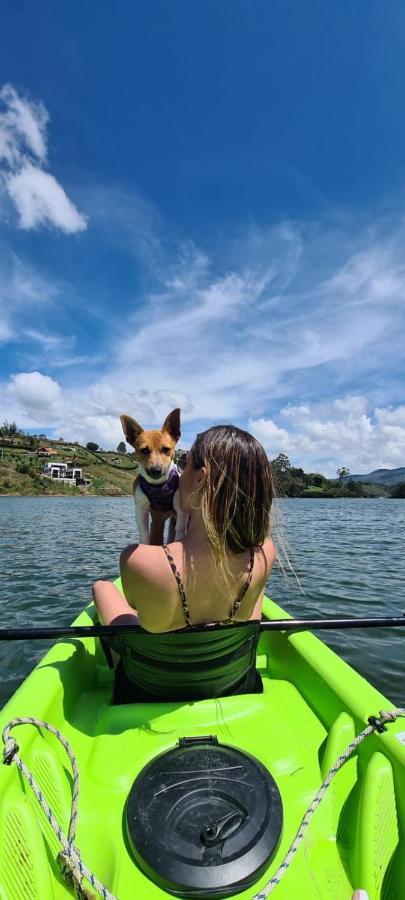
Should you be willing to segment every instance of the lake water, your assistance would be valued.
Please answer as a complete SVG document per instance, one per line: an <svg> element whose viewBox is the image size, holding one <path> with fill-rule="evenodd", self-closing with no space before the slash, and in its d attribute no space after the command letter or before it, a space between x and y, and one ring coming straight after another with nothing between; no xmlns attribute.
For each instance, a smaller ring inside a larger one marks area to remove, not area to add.
<svg viewBox="0 0 405 900"><path fill-rule="evenodd" d="M133 498L110 498L4 497L0 498L0 589L1 627L68 624L91 598L91 583L97 578L114 579L118 573L118 557L122 547L136 539ZM405 502L392 500L287 500L277 503L289 556L297 575L273 573L267 589L268 594L294 616L372 616L405 613ZM323 632L323 639L397 704L405 706L405 629L389 629ZM9 697L48 647L47 642L0 642L0 706Z"/></svg>

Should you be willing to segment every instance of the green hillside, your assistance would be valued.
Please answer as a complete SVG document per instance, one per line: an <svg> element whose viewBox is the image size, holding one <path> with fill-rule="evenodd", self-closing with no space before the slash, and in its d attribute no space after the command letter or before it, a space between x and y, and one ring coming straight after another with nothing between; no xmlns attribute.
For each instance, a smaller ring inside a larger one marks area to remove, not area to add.
<svg viewBox="0 0 405 900"><path fill-rule="evenodd" d="M50 440L39 442L22 436L11 441L0 440L0 495L60 495L64 496L87 495L102 495L123 496L132 494L133 482L137 468L132 455L114 452L93 452L77 444L62 443ZM91 485L67 485L43 475L43 468L48 460L37 456L38 447L43 445L57 451L49 460L53 462L73 462L74 466L82 469L84 478L91 480Z"/></svg>

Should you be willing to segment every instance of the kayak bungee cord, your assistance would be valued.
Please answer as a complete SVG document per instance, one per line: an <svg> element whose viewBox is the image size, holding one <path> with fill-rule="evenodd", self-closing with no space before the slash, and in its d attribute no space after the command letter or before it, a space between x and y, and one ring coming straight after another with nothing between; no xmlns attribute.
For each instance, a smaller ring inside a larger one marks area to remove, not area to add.
<svg viewBox="0 0 405 900"><path fill-rule="evenodd" d="M380 717L370 716L368 720L369 724L348 746L344 752L338 758L327 774L321 786L302 820L297 833L276 873L256 895L251 900L266 900L267 896L274 890L287 870L304 836L305 832L314 813L321 801L334 776L345 762L363 741L375 731L379 733L386 731L385 723L394 721L400 717L405 717L405 708L397 708L392 710L380 711Z"/></svg>
<svg viewBox="0 0 405 900"><path fill-rule="evenodd" d="M105 900L117 900L83 863L79 851L74 845L76 832L79 789L79 773L75 756L68 741L59 730L44 721L31 717L14 717L5 727L2 734L4 744L3 759L4 764L10 765L13 760L33 791L62 847L62 851L58 854L58 861L62 875L68 887L73 888L76 897L90 900L94 895L87 892L82 883L84 877ZM71 764L73 776L72 806L67 838L56 819L39 786L28 768L18 754L19 748L15 739L10 734L11 729L22 724L30 724L47 730L56 736L68 754Z"/></svg>
<svg viewBox="0 0 405 900"><path fill-rule="evenodd" d="M79 774L75 756L68 741L59 730L44 721L31 717L15 717L4 727L2 736L4 745L3 763L9 765L14 761L36 796L54 832L63 848L58 857L62 875L67 885L74 889L75 895L84 900L93 896L83 887L83 879L87 880L98 893L106 900L117 900L83 863L79 851L73 844L76 831L79 789ZM64 747L70 759L73 775L72 806L67 839L32 774L18 754L19 748L15 740L10 734L11 729L22 724L31 724L45 729L54 734ZM376 731L380 733L386 731L386 723L395 721L398 717L405 717L405 708L396 708L392 710L380 711L379 717L370 716L368 720L369 724L348 746L329 771L302 820L297 833L276 873L251 900L265 900L277 886L289 867L313 816L333 778L346 761L364 740Z"/></svg>

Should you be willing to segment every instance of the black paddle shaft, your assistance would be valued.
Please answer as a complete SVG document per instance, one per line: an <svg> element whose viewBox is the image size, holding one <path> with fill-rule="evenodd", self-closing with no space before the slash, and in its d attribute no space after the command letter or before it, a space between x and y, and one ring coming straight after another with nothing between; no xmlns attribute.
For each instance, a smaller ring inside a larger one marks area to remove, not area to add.
<svg viewBox="0 0 405 900"><path fill-rule="evenodd" d="M0 641L69 638L104 637L142 632L146 639L149 634L136 625L121 624L105 626L98 624L86 626L73 625L67 626L0 629ZM404 616L361 618L283 619L273 620L263 620L260 627L262 631L284 631L299 632L311 630L333 630L367 628L405 627L405 614ZM192 630L204 630L208 628L220 628L224 626L208 625L197 626ZM236 627L247 624L243 623L233 623L229 627Z"/></svg>

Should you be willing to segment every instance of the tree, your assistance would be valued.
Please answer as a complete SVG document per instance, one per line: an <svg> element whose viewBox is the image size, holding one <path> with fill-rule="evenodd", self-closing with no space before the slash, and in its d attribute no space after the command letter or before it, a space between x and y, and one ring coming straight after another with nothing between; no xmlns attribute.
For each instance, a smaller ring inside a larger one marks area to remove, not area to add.
<svg viewBox="0 0 405 900"><path fill-rule="evenodd" d="M126 454L126 446L125 442L122 441L118 444L117 448L117 452L119 453Z"/></svg>
<svg viewBox="0 0 405 900"><path fill-rule="evenodd" d="M346 488L349 494L358 497L363 497L365 496L362 484L355 481L351 481L347 484Z"/></svg>
<svg viewBox="0 0 405 900"><path fill-rule="evenodd" d="M320 487L324 487L325 483L325 476L321 473L312 473L312 482L314 486Z"/></svg>
<svg viewBox="0 0 405 900"><path fill-rule="evenodd" d="M350 470L346 467L342 466L343 467L339 467L336 471L337 476L338 475L339 480L341 480L346 477L350 474Z"/></svg>
<svg viewBox="0 0 405 900"><path fill-rule="evenodd" d="M5 437L11 437L9 438L20 436L24 433L17 426L15 422L10 422L4 421L2 426L0 426L0 436Z"/></svg>
<svg viewBox="0 0 405 900"><path fill-rule="evenodd" d="M285 495L289 494L289 490L292 482L291 467L290 461L286 455L281 452L275 459L271 461L271 466L275 484L276 493L279 495Z"/></svg>
<svg viewBox="0 0 405 900"><path fill-rule="evenodd" d="M392 498L397 499L405 499L405 482L400 482L395 485L391 495Z"/></svg>
<svg viewBox="0 0 405 900"><path fill-rule="evenodd" d="M93 452L97 451L99 449L99 445L96 443L91 441L86 444L86 449L87 449Z"/></svg>
<svg viewBox="0 0 405 900"><path fill-rule="evenodd" d="M271 463L275 470L283 474L291 468L291 465L289 459L286 454L280 453Z"/></svg>
<svg viewBox="0 0 405 900"><path fill-rule="evenodd" d="M302 479L304 475L304 470L300 467L291 467L290 473L293 478L298 479L296 478Z"/></svg>

